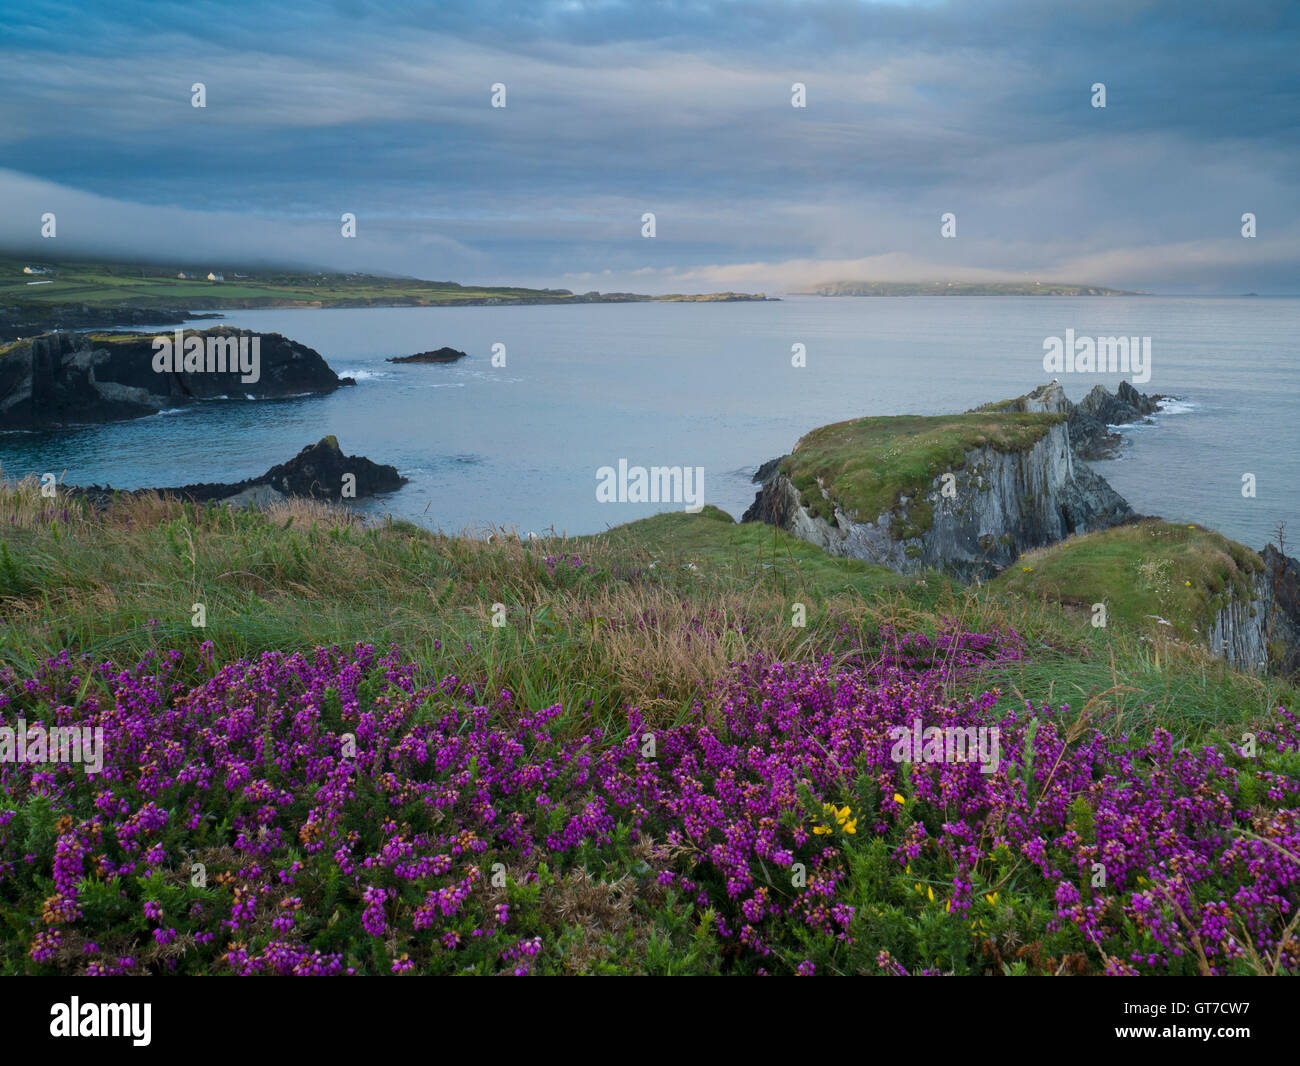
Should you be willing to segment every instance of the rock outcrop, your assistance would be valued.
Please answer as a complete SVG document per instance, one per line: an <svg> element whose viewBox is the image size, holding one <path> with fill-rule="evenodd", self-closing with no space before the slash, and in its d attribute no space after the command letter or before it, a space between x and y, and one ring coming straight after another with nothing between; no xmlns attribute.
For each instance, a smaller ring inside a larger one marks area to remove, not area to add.
<svg viewBox="0 0 1300 1066"><path fill-rule="evenodd" d="M259 339L256 381L238 370L155 370L154 338L160 334L114 334L106 337L59 331L17 342L0 352L0 429L40 429L132 419L206 399L264 399L330 392L353 380L338 377L317 351L274 333L264 334L218 327L202 331L183 331L184 340L197 336L205 341L232 338Z"/></svg>
<svg viewBox="0 0 1300 1066"><path fill-rule="evenodd" d="M934 478L916 496L899 498L894 508L877 515L848 514L824 487L822 492L833 513L832 521L812 513L790 478L783 471L784 460L764 464L760 491L741 521L765 521L782 527L836 555L863 559L903 573L933 567L964 580L992 576L1013 562L1024 551L1056 542L1072 534L1106 528L1136 518L1133 511L1102 477L1074 458L1067 423L1063 419L1048 426L1038 439L1020 450L999 450L990 444L965 450L963 464ZM1064 413L1067 401L1058 383L1054 382L991 412ZM928 508L928 522L909 523L909 513Z"/></svg>
<svg viewBox="0 0 1300 1066"><path fill-rule="evenodd" d="M287 462L274 466L260 477L230 484L216 483L195 484L172 488L124 490L124 494L136 495L151 491L201 503L221 502L237 505L260 505L292 497L337 501L350 498L363 498L396 490L408 482L393 466L374 463L365 457L344 455L335 437L331 435L305 448ZM87 498L100 507L110 502L117 493L110 486L69 487L68 494ZM344 497L345 485L355 491Z"/></svg>
<svg viewBox="0 0 1300 1066"><path fill-rule="evenodd" d="M467 357L467 353L448 347L443 347L438 349L401 357L391 357L386 360L392 363L451 363Z"/></svg>
<svg viewBox="0 0 1300 1066"><path fill-rule="evenodd" d="M1067 415L1072 449L1076 458L1084 461L1114 458L1123 443L1122 437L1110 430L1111 426L1130 424L1147 420L1149 416L1159 411L1162 403L1176 397L1141 394L1128 381L1121 382L1114 395L1099 383L1077 406L1069 400L1054 380L1050 385L1025 396L982 406L975 411L1017 410L1026 411L1044 409L1034 403L1049 403L1054 410ZM1052 391L1051 384L1059 387Z"/></svg>

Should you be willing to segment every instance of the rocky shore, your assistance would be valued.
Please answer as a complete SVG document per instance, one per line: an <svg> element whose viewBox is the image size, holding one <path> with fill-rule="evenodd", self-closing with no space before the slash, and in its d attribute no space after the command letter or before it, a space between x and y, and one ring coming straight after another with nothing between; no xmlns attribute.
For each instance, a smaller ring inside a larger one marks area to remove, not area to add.
<svg viewBox="0 0 1300 1066"><path fill-rule="evenodd" d="M63 330L84 330L102 328L120 328L144 325L179 325L187 321L223 318L220 313L194 313L191 309L171 306L114 308L83 305L58 305L30 304L0 308L0 343Z"/></svg>

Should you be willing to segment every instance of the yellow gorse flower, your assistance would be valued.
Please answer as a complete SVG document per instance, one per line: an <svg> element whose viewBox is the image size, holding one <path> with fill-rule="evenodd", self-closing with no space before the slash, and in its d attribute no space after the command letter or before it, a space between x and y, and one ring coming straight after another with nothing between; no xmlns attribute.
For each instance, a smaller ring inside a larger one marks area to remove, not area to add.
<svg viewBox="0 0 1300 1066"><path fill-rule="evenodd" d="M852 813L851 808L846 805L838 809L834 804L827 803L823 805L823 814L832 817L845 833L856 834L856 818L851 817ZM832 828L824 826L818 826L813 829L815 835L827 835L833 832Z"/></svg>
<svg viewBox="0 0 1300 1066"><path fill-rule="evenodd" d="M904 804L905 800L903 796L899 793L894 793L894 801L900 804Z"/></svg>
<svg viewBox="0 0 1300 1066"><path fill-rule="evenodd" d="M993 893L985 895L985 898L990 905L995 905L998 898L998 892L993 892Z"/></svg>

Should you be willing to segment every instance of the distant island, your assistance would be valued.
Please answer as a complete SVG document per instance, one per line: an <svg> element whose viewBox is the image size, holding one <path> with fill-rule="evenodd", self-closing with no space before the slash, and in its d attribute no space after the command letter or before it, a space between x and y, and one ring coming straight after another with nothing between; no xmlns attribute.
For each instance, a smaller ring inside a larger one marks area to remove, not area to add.
<svg viewBox="0 0 1300 1066"><path fill-rule="evenodd" d="M1087 285L1031 282L902 282L830 281L791 294L805 295L866 297L875 296L935 296L1035 295L1046 296L1120 296L1149 295L1142 292Z"/></svg>
<svg viewBox="0 0 1300 1066"><path fill-rule="evenodd" d="M625 292L604 293L593 291L579 294L566 289L536 289L508 286L466 286L458 283L356 273L315 272L269 268L233 268L224 264L182 262L162 264L80 261L54 262L0 255L0 340L10 340L60 329L82 329L139 324L173 324L219 311L272 308L341 308L665 302L768 301L767 295L729 292L656 296Z"/></svg>

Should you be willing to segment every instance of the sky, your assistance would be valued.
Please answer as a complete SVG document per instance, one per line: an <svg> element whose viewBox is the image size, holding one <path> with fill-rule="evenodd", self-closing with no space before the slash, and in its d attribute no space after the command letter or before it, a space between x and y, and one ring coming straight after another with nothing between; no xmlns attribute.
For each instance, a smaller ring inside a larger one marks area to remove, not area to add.
<svg viewBox="0 0 1300 1066"><path fill-rule="evenodd" d="M646 292L789 291L832 279L1069 281L1163 293L1300 294L1300 5L1291 0L861 2L857 0L464 2L374 3L363 0L294 3L0 0L0 249L48 257L99 256L222 266L284 264L489 284ZM56 213L56 238L39 237L44 212ZM356 237L342 237L342 213L356 215ZM943 214L956 215L956 237L941 237ZM1256 216L1256 237L1241 236L1244 213ZM192 107L193 84L204 84L206 107ZM792 107L793 84L804 84L806 107ZM1106 107L1093 107L1094 83L1105 84ZM655 214L655 237L643 237L644 213ZM505 85L505 107L491 106L495 84Z"/></svg>

